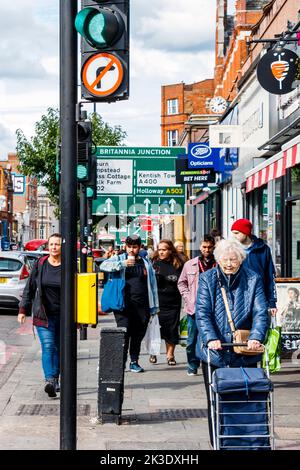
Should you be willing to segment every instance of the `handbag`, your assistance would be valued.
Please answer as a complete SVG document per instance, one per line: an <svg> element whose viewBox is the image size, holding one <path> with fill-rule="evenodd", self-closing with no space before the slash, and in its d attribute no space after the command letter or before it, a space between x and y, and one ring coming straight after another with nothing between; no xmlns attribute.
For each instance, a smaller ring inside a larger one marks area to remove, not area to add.
<svg viewBox="0 0 300 470"><path fill-rule="evenodd" d="M180 322L179 331L179 343L182 347L186 347L187 346L188 330L188 317L189 316L185 315L181 318Z"/></svg>
<svg viewBox="0 0 300 470"><path fill-rule="evenodd" d="M262 344L259 349L255 350L255 351L248 349L247 344L248 339L250 334L250 330L244 330L240 329L236 330L234 324L231 314L226 293L225 288L220 286L223 299L225 306L225 308L229 323L231 331L233 335L233 343L238 343L239 345L233 347L233 351L237 354L244 355L258 355L264 352L264 347Z"/></svg>
<svg viewBox="0 0 300 470"><path fill-rule="evenodd" d="M156 313L155 315L151 315L147 328L144 338L145 346L147 353L151 355L155 355L155 356L160 354L161 341L160 326L158 316Z"/></svg>
<svg viewBox="0 0 300 470"><path fill-rule="evenodd" d="M113 272L109 274L106 283L104 284L104 288L101 299L101 311L108 313L114 311L119 311L125 309L124 298L125 280L122 272Z"/></svg>

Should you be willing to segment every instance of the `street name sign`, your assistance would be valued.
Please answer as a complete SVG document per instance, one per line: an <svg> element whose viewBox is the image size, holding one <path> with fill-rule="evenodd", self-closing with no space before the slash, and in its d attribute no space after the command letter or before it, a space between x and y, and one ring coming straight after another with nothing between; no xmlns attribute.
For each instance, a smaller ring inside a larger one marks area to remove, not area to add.
<svg viewBox="0 0 300 470"><path fill-rule="evenodd" d="M97 147L97 190L98 198L93 203L93 215L130 215L137 216L141 214L156 215L168 214L181 215L185 213L185 187L176 183L175 163L178 155L186 152L184 147Z"/></svg>

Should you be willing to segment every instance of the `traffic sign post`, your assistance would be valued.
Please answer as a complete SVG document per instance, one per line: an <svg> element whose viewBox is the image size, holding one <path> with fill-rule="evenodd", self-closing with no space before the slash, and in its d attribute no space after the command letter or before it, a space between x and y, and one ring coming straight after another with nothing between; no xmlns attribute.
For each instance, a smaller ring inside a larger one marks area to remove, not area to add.
<svg viewBox="0 0 300 470"><path fill-rule="evenodd" d="M136 216L146 214L150 216L167 214L176 216L185 214L185 187L176 183L175 163L178 155L185 152L185 148L181 147L97 147L97 188L98 198L93 204L93 215L125 215Z"/></svg>
<svg viewBox="0 0 300 470"><path fill-rule="evenodd" d="M61 313L60 324L61 328L60 351L61 386L60 401L60 450L76 450L77 400L77 329L75 321L76 315L76 287L77 255L76 251L77 233L77 183L76 176L77 154L77 138L76 111L77 89L77 39L74 27L74 22L77 11L77 3L72 0L60 0L60 120L61 142L61 174L60 197L62 245L62 260Z"/></svg>

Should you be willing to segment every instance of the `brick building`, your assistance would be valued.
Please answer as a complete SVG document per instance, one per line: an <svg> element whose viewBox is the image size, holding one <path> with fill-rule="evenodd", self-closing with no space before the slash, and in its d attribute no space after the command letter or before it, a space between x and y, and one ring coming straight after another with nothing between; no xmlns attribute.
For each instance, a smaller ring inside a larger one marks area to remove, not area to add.
<svg viewBox="0 0 300 470"><path fill-rule="evenodd" d="M37 209L37 183L36 179L31 177L20 174L18 167L19 161L16 153L12 152L8 154L8 159L5 164L10 164L13 182L13 225L11 235L11 239L17 242L25 243L27 241L34 238L38 238L38 225L37 218L38 214Z"/></svg>
<svg viewBox="0 0 300 470"><path fill-rule="evenodd" d="M161 93L161 141L162 145L170 146L174 146L178 145L181 135L185 128L185 124L191 115L205 115L210 113L208 110L208 100L213 96L214 90L214 83L213 79L209 79L191 84L182 83L163 86Z"/></svg>
<svg viewBox="0 0 300 470"><path fill-rule="evenodd" d="M0 245L0 249L9 249L9 242L12 234L13 218L13 189L12 174L11 165L6 162L0 163L0 238L1 242Z"/></svg>

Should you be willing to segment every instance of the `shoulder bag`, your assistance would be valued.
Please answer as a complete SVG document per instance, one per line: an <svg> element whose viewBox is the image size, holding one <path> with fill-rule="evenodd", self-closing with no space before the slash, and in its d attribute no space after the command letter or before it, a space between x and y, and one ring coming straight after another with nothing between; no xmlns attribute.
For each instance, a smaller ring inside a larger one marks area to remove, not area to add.
<svg viewBox="0 0 300 470"><path fill-rule="evenodd" d="M119 311L125 309L124 298L125 280L124 275L121 271L109 273L107 280L105 284L101 299L101 311L108 313L114 311Z"/></svg>
<svg viewBox="0 0 300 470"><path fill-rule="evenodd" d="M224 287L220 286L221 291L225 307L226 312L233 337L233 343L243 344L245 345L233 346L233 350L236 354L245 355L258 355L264 352L264 348L262 344L258 350L252 350L248 349L247 345L248 337L249 339L250 330L242 330L240 329L236 330L234 324L230 310L227 297L226 292Z"/></svg>

